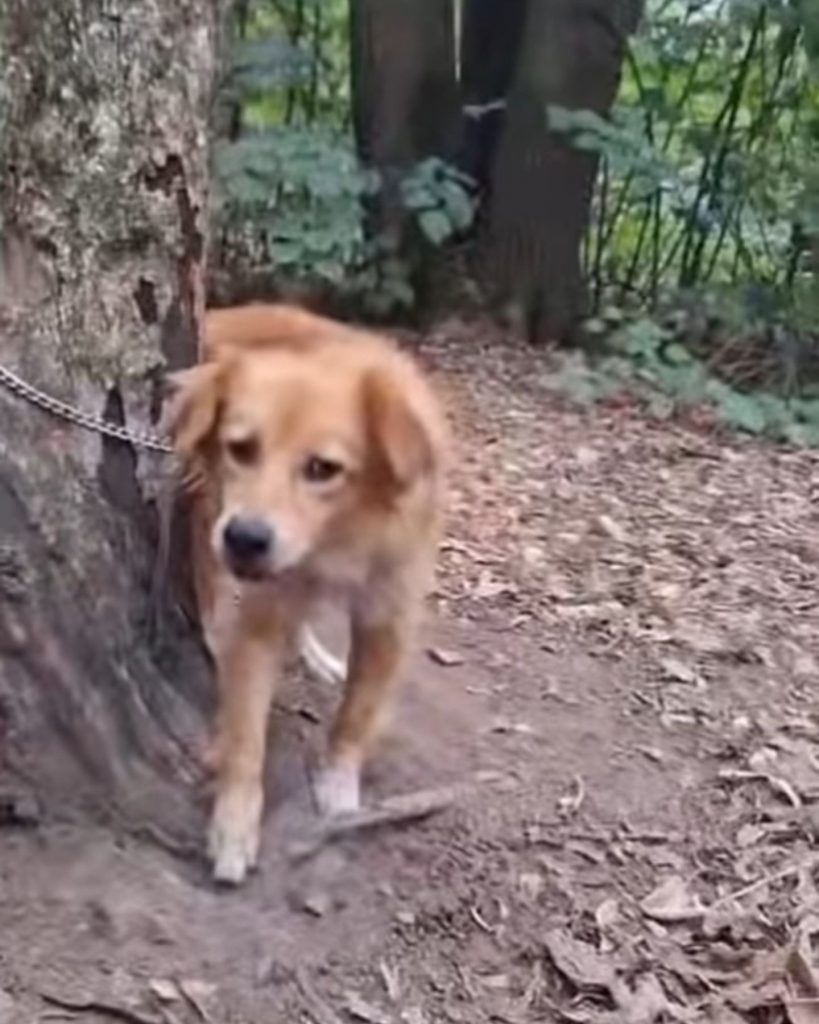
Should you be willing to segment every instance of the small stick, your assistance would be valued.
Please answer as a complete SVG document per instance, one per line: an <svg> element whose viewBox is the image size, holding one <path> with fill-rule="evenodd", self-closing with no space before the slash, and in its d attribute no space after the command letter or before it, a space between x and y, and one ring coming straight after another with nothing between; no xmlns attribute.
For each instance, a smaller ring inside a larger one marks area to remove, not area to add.
<svg viewBox="0 0 819 1024"><path fill-rule="evenodd" d="M719 778L729 782L760 781L767 783L772 790L784 796L793 807L799 810L803 805L803 800L787 780L762 772L729 769L725 769L718 772Z"/></svg>
<svg viewBox="0 0 819 1024"><path fill-rule="evenodd" d="M292 861L300 861L314 856L324 845L353 832L422 819L450 807L468 788L463 784L452 785L415 791L386 799L378 805L329 820L319 826L311 836L291 844L289 854Z"/></svg>
<svg viewBox="0 0 819 1024"><path fill-rule="evenodd" d="M107 1003L94 999L75 999L63 997L45 992L40 992L41 998L47 1003L74 1014L87 1013L91 1012L111 1017L129 1024L163 1024L159 1018L146 1015L121 1005Z"/></svg>
<svg viewBox="0 0 819 1024"><path fill-rule="evenodd" d="M705 909L709 911L728 903L741 899L747 896L768 884L781 880L797 873L804 868L814 866L819 860L819 855L814 855L799 862L788 866L776 872L765 876L737 891L729 894L717 900Z"/></svg>

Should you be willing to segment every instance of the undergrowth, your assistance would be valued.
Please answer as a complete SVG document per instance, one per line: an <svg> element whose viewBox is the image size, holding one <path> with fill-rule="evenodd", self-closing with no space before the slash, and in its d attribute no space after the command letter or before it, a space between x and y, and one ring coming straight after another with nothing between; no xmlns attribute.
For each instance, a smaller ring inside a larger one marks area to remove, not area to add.
<svg viewBox="0 0 819 1024"><path fill-rule="evenodd" d="M413 306L416 300L409 259L393 243L366 230L367 213L378 201L383 186L379 173L360 164L348 126L317 119L307 123L281 122L282 112L272 100L309 76L316 57L271 34L265 34L236 44L220 90L221 104L238 104L242 111L242 131L235 137L221 138L214 147L212 217L223 260L239 275L248 268L265 273L281 285L327 288L340 295L357 297L364 308L381 317ZM436 250L470 227L476 211L471 181L448 162L432 157L407 168L397 190L403 214L422 244Z"/></svg>
<svg viewBox="0 0 819 1024"><path fill-rule="evenodd" d="M742 389L718 374L708 360L697 355L679 337L674 328L646 317L641 317L622 324L600 340L595 354L580 349L563 355L557 369L548 376L547 385L581 404L591 404L625 393L639 400L649 414L659 419L668 419L685 409L706 407L710 409L716 421L734 430L798 446L819 446L819 389L804 388L797 394L780 393L762 388ZM591 326L599 330L602 324L598 321Z"/></svg>

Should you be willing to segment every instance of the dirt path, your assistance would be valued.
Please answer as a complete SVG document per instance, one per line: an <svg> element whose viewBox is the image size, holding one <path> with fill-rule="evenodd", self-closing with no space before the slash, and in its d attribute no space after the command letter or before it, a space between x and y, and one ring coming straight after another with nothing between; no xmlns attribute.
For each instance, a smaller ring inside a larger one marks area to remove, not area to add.
<svg viewBox="0 0 819 1024"><path fill-rule="evenodd" d="M311 822L308 779L319 732L335 696L307 683L290 686L277 716L273 790L261 872L241 893L215 893L205 882L200 864L107 833L48 822L35 831L0 830L0 1024L53 1020L236 1024L412 1024L517 1022L819 1021L819 988L806 961L819 918L815 876L819 755L816 697L819 618L818 460L645 420L626 406L580 412L562 406L544 387L542 360L460 324L442 328L424 349L453 396L461 452L436 607L390 742L373 768L368 791L373 798L469 778L477 782L451 809L421 822L348 837L299 864L288 859L289 841ZM785 957L798 939L805 956Z"/></svg>

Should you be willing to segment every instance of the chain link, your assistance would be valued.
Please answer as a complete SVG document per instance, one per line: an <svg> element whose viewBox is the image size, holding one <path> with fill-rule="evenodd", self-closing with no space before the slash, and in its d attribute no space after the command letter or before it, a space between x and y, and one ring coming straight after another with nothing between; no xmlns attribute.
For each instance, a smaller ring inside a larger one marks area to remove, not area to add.
<svg viewBox="0 0 819 1024"><path fill-rule="evenodd" d="M132 430L96 415L80 411L31 385L11 371L0 365L0 383L13 393L55 416L88 430L148 450L171 455L174 449L155 435Z"/></svg>

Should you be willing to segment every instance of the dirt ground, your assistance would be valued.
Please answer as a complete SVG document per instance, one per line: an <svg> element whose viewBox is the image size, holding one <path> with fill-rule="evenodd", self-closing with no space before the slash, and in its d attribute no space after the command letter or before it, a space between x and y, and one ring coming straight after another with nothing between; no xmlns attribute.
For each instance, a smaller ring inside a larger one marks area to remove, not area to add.
<svg viewBox="0 0 819 1024"><path fill-rule="evenodd" d="M260 872L239 892L215 892L200 862L100 830L48 821L33 829L0 828L0 1024L130 1021L134 1024L386 1024L699 1021L819 1023L819 976L812 966L812 940L819 935L819 727L815 689L819 672L819 458L716 434L702 416L690 422L651 422L625 402L583 411L567 406L548 390L548 360L467 324L441 326L421 347L451 396L459 444L451 520L433 612L389 741L372 767L366 790L370 800L463 781L451 805L428 818L350 833L298 860L294 843L314 822L308 780L323 726L337 695L315 683L292 680L275 715L270 805Z"/></svg>

